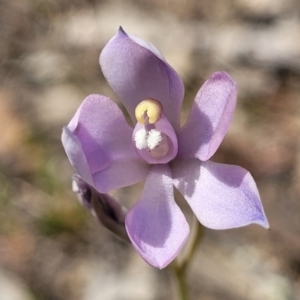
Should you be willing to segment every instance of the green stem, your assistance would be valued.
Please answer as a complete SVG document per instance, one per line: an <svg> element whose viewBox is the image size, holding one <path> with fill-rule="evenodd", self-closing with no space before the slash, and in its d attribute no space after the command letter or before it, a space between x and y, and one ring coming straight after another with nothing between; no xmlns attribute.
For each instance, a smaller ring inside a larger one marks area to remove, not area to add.
<svg viewBox="0 0 300 300"><path fill-rule="evenodd" d="M178 258L172 265L171 263L171 267L176 278L180 300L188 300L188 291L186 283L186 272L189 265L196 252L197 247L199 243L199 242L203 236L203 227L198 221L195 217L194 219L192 229L191 237L186 250L182 258L179 263Z"/></svg>
<svg viewBox="0 0 300 300"><path fill-rule="evenodd" d="M185 273L188 266L192 260L195 254L200 241L202 239L204 232L203 227L199 222L195 216L193 220L193 221L191 237L189 244L188 243L187 248L180 265L181 265L182 270L183 269Z"/></svg>
<svg viewBox="0 0 300 300"><path fill-rule="evenodd" d="M177 282L178 289L180 300L188 300L188 292L186 282L185 271L179 267L175 266L173 270L174 270L174 274L176 278Z"/></svg>

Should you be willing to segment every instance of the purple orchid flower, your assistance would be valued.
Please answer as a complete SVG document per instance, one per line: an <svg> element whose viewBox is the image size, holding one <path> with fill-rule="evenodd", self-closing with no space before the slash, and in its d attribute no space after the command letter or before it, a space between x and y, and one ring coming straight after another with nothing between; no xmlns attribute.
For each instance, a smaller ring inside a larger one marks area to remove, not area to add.
<svg viewBox="0 0 300 300"><path fill-rule="evenodd" d="M186 241L189 234L189 226L182 212L174 200L173 187L180 191L201 223L210 229L228 229L255 223L267 228L269 227L255 182L249 172L238 166L216 163L209 160L218 148L229 126L236 104L237 90L236 83L224 72L215 72L202 86L196 96L187 121L183 127L179 128L179 116L184 94L184 87L181 79L153 45L135 36L126 34L121 27L118 34L109 41L100 55L100 64L105 77L112 88L120 98L134 123L134 128L128 125L119 107L110 98L100 95L90 95L83 102L68 125L63 130L62 141L69 160L80 176L100 193L105 193L146 180L141 197L126 215L125 224L128 235L133 245L145 261L157 268L164 268L176 257Z"/></svg>

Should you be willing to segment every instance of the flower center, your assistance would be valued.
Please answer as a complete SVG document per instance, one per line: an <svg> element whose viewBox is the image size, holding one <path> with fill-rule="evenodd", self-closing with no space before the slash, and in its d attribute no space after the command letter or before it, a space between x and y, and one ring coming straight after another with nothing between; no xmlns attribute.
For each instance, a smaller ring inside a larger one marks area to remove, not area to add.
<svg viewBox="0 0 300 300"><path fill-rule="evenodd" d="M159 101L152 99L147 99L140 102L136 107L135 112L135 116L138 121L133 131L132 142L136 152L142 159L151 164L161 164L168 163L177 155L178 145L176 134L172 126L164 114L162 105Z"/></svg>
<svg viewBox="0 0 300 300"><path fill-rule="evenodd" d="M135 110L135 115L138 122L145 125L144 127L136 132L134 136L134 141L137 149L142 150L146 149L152 157L156 158L160 158L165 156L168 152L169 148L167 138L165 134L154 128L153 123L154 124L161 118L162 112L162 106L160 102L156 100L152 99L147 99L140 102L137 106Z"/></svg>

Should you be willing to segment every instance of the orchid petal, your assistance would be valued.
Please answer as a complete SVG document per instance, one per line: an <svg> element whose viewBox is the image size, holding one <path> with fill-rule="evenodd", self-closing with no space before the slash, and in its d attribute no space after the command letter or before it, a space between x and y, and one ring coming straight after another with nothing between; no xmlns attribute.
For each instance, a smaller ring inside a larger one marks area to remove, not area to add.
<svg viewBox="0 0 300 300"><path fill-rule="evenodd" d="M117 189L121 187L126 187L132 185L145 179L147 175L150 166L143 161L139 158L130 158L128 159L122 159L114 160L112 164L106 169L100 172L93 174L95 186L99 192L103 193L107 193L110 191Z"/></svg>
<svg viewBox="0 0 300 300"><path fill-rule="evenodd" d="M175 128L178 128L180 111L184 93L184 87L181 79L175 71L163 58L157 49L151 44L135 36L127 35L121 27L118 34L108 42L101 53L99 61L104 75L112 88L120 98L122 102L125 106L134 122L136 121L134 113L136 106L143 100L151 98L159 101L163 105L164 113Z"/></svg>
<svg viewBox="0 0 300 300"><path fill-rule="evenodd" d="M131 143L132 128L127 123L121 111L115 103L108 98L100 95L90 95L84 101L67 127L64 131L62 141L68 156L72 164L83 179L95 187L99 192L104 193L114 189L134 184L142 180L146 177L148 171L148 167L137 155L133 149ZM88 174L92 176L92 181L88 178Z"/></svg>
<svg viewBox="0 0 300 300"><path fill-rule="evenodd" d="M206 81L197 94L186 124L179 130L178 135L179 150L178 157L187 158L197 158L203 161L208 160L216 151L223 139L226 133L233 115L236 104L237 90L236 84L229 76L226 72L216 72Z"/></svg>
<svg viewBox="0 0 300 300"><path fill-rule="evenodd" d="M127 214L125 222L127 231L132 243L141 256L151 265L161 269L168 265L177 255L186 241L189 233L189 226L182 212L174 200L171 172L169 165L153 165L146 180L145 186L141 198Z"/></svg>
<svg viewBox="0 0 300 300"><path fill-rule="evenodd" d="M174 185L181 193L187 201L200 222L205 226L212 229L226 229L244 226L253 223L258 224L266 228L270 228L263 209L259 194L255 183L249 172L238 166L221 164L209 161L205 162L201 162L197 159L185 159L176 161L173 166L173 170Z"/></svg>
<svg viewBox="0 0 300 300"><path fill-rule="evenodd" d="M69 160L71 164L77 172L85 181L91 185L94 185L94 183L87 160L83 151L81 144L79 140L72 132L68 127L64 127L63 130L61 140L62 138L62 143L64 147Z"/></svg>

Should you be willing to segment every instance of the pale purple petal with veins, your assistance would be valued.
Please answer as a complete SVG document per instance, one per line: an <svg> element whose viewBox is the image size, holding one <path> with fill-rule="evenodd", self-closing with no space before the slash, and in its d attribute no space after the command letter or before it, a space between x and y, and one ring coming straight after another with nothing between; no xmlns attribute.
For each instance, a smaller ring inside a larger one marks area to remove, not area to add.
<svg viewBox="0 0 300 300"><path fill-rule="evenodd" d="M178 135L179 150L178 157L189 158L198 158L202 161L206 161L215 153L226 133L233 115L236 104L237 90L236 84L226 72L216 72L206 81L197 94L186 124L179 130Z"/></svg>
<svg viewBox="0 0 300 300"><path fill-rule="evenodd" d="M174 162L173 169L174 186L178 189L187 201L200 222L205 226L212 229L226 229L244 226L253 223L258 224L266 228L270 228L265 215L256 185L250 173L244 169L238 166L216 163L209 161L205 162L201 162L197 159L186 159Z"/></svg>
<svg viewBox="0 0 300 300"><path fill-rule="evenodd" d="M142 180L146 177L149 167L136 154L132 147L131 142L132 128L128 125L122 112L115 103L108 98L100 95L91 95L86 98L77 111L74 117L68 125L68 139L64 138L62 141L68 156L76 159L70 159L77 171L87 182L91 183L83 172L82 166L82 162L78 170L78 161L86 161L91 175L93 179L93 184L100 192L104 193L117 188L134 184ZM69 143L72 139L73 144ZM72 145L76 145L75 149ZM86 165L84 171L86 173Z"/></svg>
<svg viewBox="0 0 300 300"><path fill-rule="evenodd" d="M153 46L139 38L133 38L125 33L121 27L119 32L115 37L110 40L101 53L100 58L100 63L103 73L111 87L118 95L128 111L133 121L136 122L134 111L138 103L145 99L151 98L157 100L162 104L165 114L176 130L179 125L179 115L184 93L184 87L181 79L171 66L167 64L158 51Z"/></svg>
<svg viewBox="0 0 300 300"><path fill-rule="evenodd" d="M145 186L141 198L127 214L125 222L128 234L134 246L141 256L152 266L162 269L172 261L177 255L187 239L189 232L189 226L182 212L174 200L173 188L170 167L167 165L153 165L146 180Z"/></svg>

